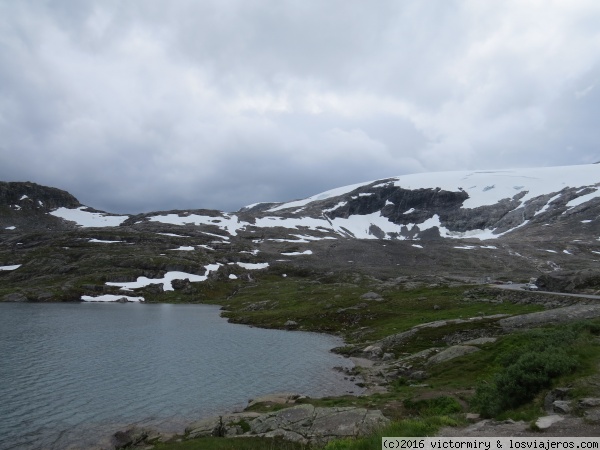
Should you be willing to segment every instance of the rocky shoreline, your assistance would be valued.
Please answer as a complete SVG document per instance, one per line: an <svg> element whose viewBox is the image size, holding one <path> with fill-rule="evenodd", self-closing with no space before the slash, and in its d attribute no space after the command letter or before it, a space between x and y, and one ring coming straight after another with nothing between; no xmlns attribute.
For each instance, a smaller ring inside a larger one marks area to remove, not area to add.
<svg viewBox="0 0 600 450"><path fill-rule="evenodd" d="M297 404L297 401L308 398L299 394L289 393L278 393L251 399L248 403L248 408L259 404L269 407L276 406L285 408L263 413L250 411L235 412L204 418L191 423L186 427L183 434L164 433L148 428L133 426L115 433L111 438L111 448L116 450L135 448L150 449L155 443L207 437L222 437L226 438L257 437L278 438L301 443L322 445L333 439L364 436L381 427L389 424L390 420L384 416L380 410L357 407L316 407L308 403ZM102 445L95 450L107 450Z"/></svg>

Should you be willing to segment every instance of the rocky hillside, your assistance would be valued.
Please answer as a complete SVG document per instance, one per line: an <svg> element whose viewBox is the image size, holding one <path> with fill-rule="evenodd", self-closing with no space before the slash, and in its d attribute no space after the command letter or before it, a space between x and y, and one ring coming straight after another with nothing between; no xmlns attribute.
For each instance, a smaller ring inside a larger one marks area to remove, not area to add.
<svg viewBox="0 0 600 450"><path fill-rule="evenodd" d="M449 172L401 176L338 188L296 202L252 204L235 213L210 210L163 211L134 215L116 215L86 207L67 192L30 183L0 183L0 272L0 298L72 300L103 294L116 295L126 289L151 290L144 298L172 288L171 280L188 279L190 283L212 279L233 284L256 277L257 272L361 272L384 279L389 277L434 275L474 281L486 279L525 280L545 274L597 268L600 251L600 165L575 166L497 171ZM146 276L145 284L137 279Z"/></svg>

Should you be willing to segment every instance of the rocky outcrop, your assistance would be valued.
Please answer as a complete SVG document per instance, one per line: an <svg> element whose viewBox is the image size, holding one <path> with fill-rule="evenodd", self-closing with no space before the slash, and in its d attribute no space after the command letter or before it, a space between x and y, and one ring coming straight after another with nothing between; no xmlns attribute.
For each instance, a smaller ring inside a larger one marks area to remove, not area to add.
<svg viewBox="0 0 600 450"><path fill-rule="evenodd" d="M338 438L362 436L367 434L377 428L385 425L390 422L380 411L361 408L345 407L323 408L307 404L303 404L275 412L263 415L253 420L250 424L252 434L268 437L274 437L279 436L289 440L306 443L311 442L326 442L332 439Z"/></svg>
<svg viewBox="0 0 600 450"><path fill-rule="evenodd" d="M211 436L231 437L243 435L247 436L280 437L287 440L304 443L323 443L332 439L350 437L363 436L390 422L380 411L351 407L336 407L330 408L318 407L308 404L303 404L265 414L250 412L237 413L205 419L194 423L186 428L186 437L193 438Z"/></svg>
<svg viewBox="0 0 600 450"><path fill-rule="evenodd" d="M600 304L594 305L577 305L571 306L533 313L505 318L499 321L500 326L506 331L512 331L517 329L530 328L548 325L553 325L581 320L592 319L600 316Z"/></svg>
<svg viewBox="0 0 600 450"><path fill-rule="evenodd" d="M5 206L12 207L19 210L40 210L46 212L60 207L73 208L82 206L76 198L66 191L29 182L0 182L0 206Z"/></svg>
<svg viewBox="0 0 600 450"><path fill-rule="evenodd" d="M437 364L448 361L455 358L475 352L479 351L480 349L476 347L467 345L455 345L457 346L452 346L440 352L428 359L427 364Z"/></svg>
<svg viewBox="0 0 600 450"><path fill-rule="evenodd" d="M600 291L600 271L592 269L585 269L576 271L558 271L541 275L535 283L542 289L550 291L558 292L573 293L588 292L595 293Z"/></svg>

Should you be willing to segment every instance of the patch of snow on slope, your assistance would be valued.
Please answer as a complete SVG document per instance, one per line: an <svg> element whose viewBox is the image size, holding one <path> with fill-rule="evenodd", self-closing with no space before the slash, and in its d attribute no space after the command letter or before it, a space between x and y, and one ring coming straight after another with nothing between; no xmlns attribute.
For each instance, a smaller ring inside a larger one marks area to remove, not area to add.
<svg viewBox="0 0 600 450"><path fill-rule="evenodd" d="M149 217L150 221L170 224L175 225L184 225L188 224L197 225L214 225L226 231L233 236L237 236L237 231L241 228L242 224L236 215L230 215L226 214L219 217L215 217L192 214L181 216L172 213L165 215L153 216ZM218 237L224 238L222 235Z"/></svg>
<svg viewBox="0 0 600 450"><path fill-rule="evenodd" d="M422 245L416 244L412 244L413 247L422 249L423 247Z"/></svg>
<svg viewBox="0 0 600 450"><path fill-rule="evenodd" d="M600 196L600 194L596 188L593 192L580 196L570 201L566 204L566 207L570 209L575 207Z"/></svg>
<svg viewBox="0 0 600 450"><path fill-rule="evenodd" d="M24 194L24 195L21 196L19 200L21 201L29 198L28 196Z"/></svg>
<svg viewBox="0 0 600 450"><path fill-rule="evenodd" d="M180 246L180 247L172 249L169 250L176 251L194 251L195 249L195 247L191 246Z"/></svg>
<svg viewBox="0 0 600 450"><path fill-rule="evenodd" d="M49 214L63 219L69 221L75 222L78 226L85 227L116 227L122 224L126 220L128 219L128 216L114 216L103 213L99 213L84 211L85 205L74 209L62 207L49 213Z"/></svg>
<svg viewBox="0 0 600 450"><path fill-rule="evenodd" d="M155 234L157 234L166 236L175 237L179 237L186 238L190 236L181 235L172 233L159 233L161 232Z"/></svg>
<svg viewBox="0 0 600 450"><path fill-rule="evenodd" d="M310 250L306 250L302 252L285 252L281 253L282 255L287 256L306 255L311 255L314 253Z"/></svg>
<svg viewBox="0 0 600 450"><path fill-rule="evenodd" d="M343 201L330 208L324 209L321 211L326 212L331 212L337 209L346 205L347 203L347 201Z"/></svg>
<svg viewBox="0 0 600 450"><path fill-rule="evenodd" d="M415 208L410 208L410 209L404 212L403 214L410 214L415 211Z"/></svg>
<svg viewBox="0 0 600 450"><path fill-rule="evenodd" d="M81 296L81 300L85 302L115 302L123 298L126 298L128 302L143 302L145 301L144 297L139 296L139 297L126 296L122 295L105 294L96 297L84 295Z"/></svg>
<svg viewBox="0 0 600 450"><path fill-rule="evenodd" d="M557 194L548 200L546 204L539 210L535 212L534 216L536 216L546 211L549 207L551 203L562 196L562 194L560 193L558 194Z"/></svg>
<svg viewBox="0 0 600 450"><path fill-rule="evenodd" d="M258 270L267 268L269 265L269 263L249 263L237 262L237 266L238 265L243 268L249 270Z"/></svg>
<svg viewBox="0 0 600 450"><path fill-rule="evenodd" d="M10 271L18 269L20 266L21 268L21 264L17 264L19 265L14 265L0 266L0 271Z"/></svg>
<svg viewBox="0 0 600 450"><path fill-rule="evenodd" d="M123 241L115 240L105 240L92 238L87 242L94 243L123 243Z"/></svg>
<svg viewBox="0 0 600 450"><path fill-rule="evenodd" d="M117 286L121 287L121 290L130 290L147 286L151 284L162 284L165 291L170 291L174 290L171 284L172 280L182 280L187 278L191 282L196 282L205 281L209 273L217 270L221 264L210 264L205 267L206 271L205 275L199 275L176 271L167 272L163 278L151 279L142 276L137 278L137 280L133 282L108 282L105 284L112 286Z"/></svg>
<svg viewBox="0 0 600 450"><path fill-rule="evenodd" d="M14 226L9 226L4 228L7 230L14 230L17 228Z"/></svg>

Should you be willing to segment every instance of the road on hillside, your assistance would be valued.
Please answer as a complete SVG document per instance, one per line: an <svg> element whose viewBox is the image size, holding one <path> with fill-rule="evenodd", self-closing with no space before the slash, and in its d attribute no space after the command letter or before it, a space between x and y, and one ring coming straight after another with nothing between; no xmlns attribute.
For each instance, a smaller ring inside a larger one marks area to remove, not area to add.
<svg viewBox="0 0 600 450"><path fill-rule="evenodd" d="M537 290L533 291L526 290L527 292L543 294L557 295L560 296L575 297L593 299L600 300L600 295L575 294L546 291ZM524 284L513 283L515 284L505 284L501 285L491 284L488 286L496 288L510 290L518 290L516 291L525 290L522 288L526 285Z"/></svg>

